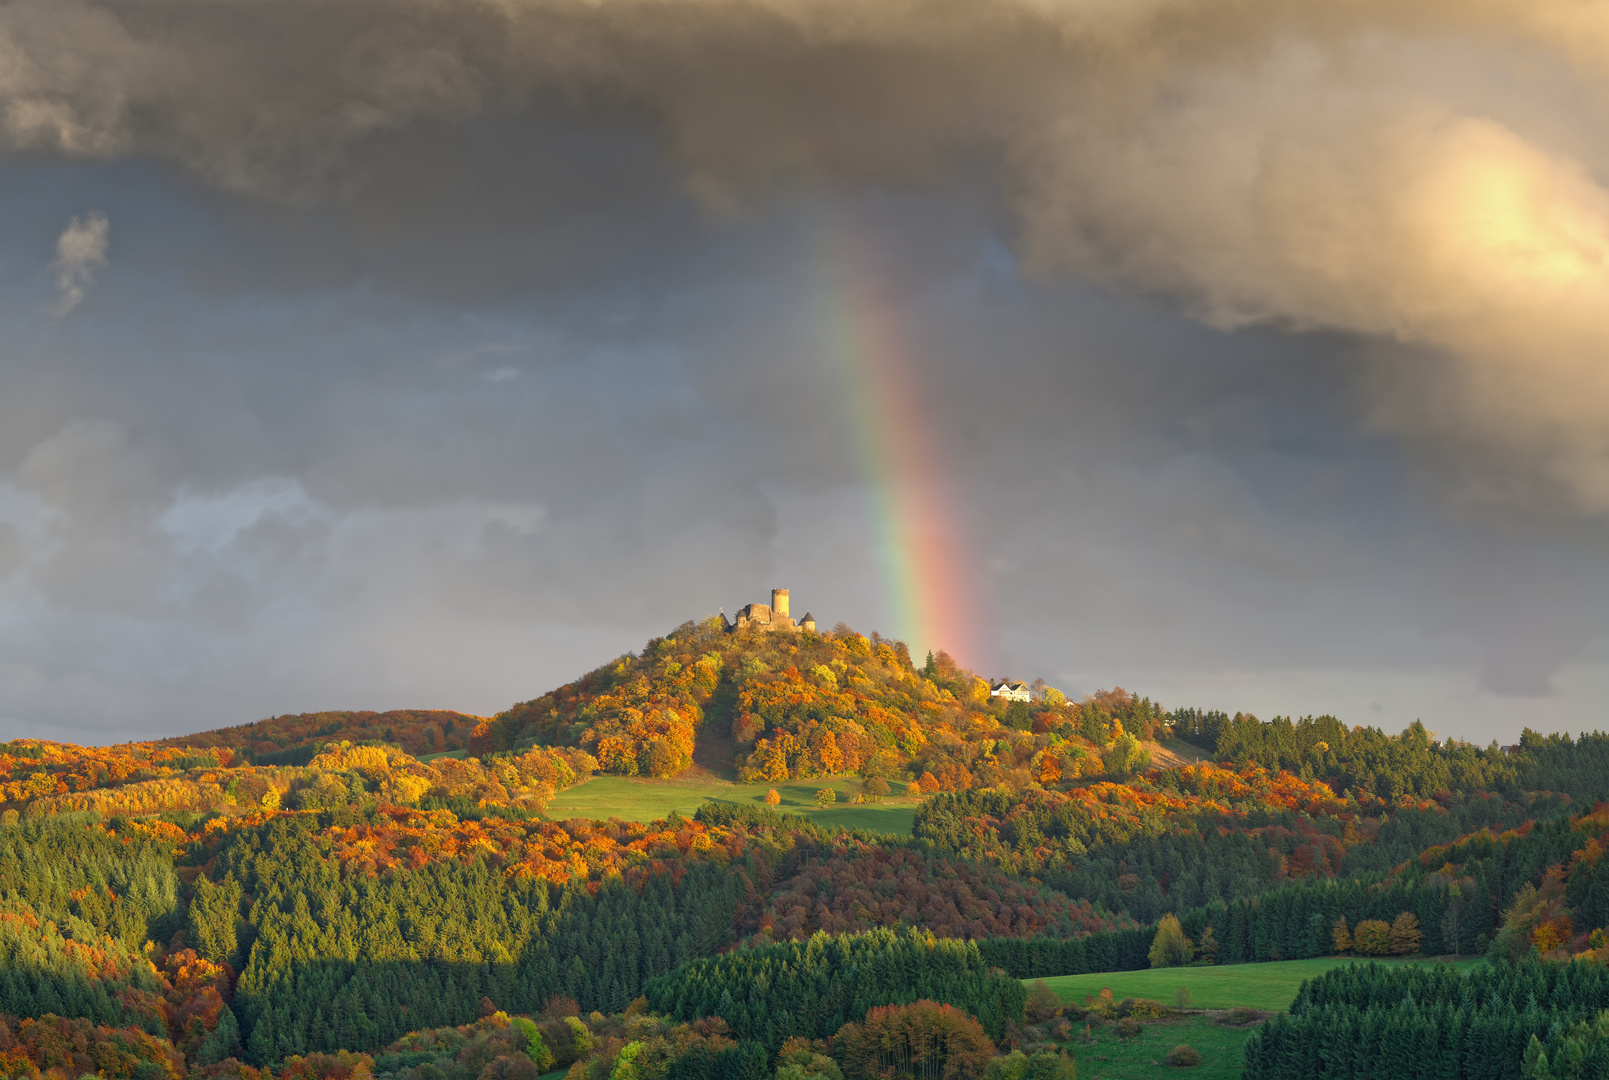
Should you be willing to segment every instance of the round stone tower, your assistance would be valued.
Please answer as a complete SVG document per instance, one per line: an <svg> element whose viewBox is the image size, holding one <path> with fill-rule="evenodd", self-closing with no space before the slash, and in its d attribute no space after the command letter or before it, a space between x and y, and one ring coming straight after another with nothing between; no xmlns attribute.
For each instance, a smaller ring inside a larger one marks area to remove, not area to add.
<svg viewBox="0 0 1609 1080"><path fill-rule="evenodd" d="M789 590L785 588L779 589L774 588L771 593L771 607L775 617L785 618L789 617Z"/></svg>

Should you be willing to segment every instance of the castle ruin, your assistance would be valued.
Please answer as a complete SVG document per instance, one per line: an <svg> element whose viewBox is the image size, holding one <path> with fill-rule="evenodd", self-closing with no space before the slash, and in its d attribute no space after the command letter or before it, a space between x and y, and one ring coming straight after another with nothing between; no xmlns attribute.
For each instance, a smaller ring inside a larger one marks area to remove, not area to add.
<svg viewBox="0 0 1609 1080"><path fill-rule="evenodd" d="M815 631L816 625L812 615L808 612L796 623L789 617L789 589L772 589L771 604L751 603L738 610L735 621L728 620L723 610L722 617L723 624L728 632L747 629L759 632L782 631L786 632Z"/></svg>

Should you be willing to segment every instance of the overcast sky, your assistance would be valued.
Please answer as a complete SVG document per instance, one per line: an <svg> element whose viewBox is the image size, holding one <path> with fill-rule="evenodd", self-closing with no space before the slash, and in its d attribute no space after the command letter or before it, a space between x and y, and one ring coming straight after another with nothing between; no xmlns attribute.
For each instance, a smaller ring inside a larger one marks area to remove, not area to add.
<svg viewBox="0 0 1609 1080"><path fill-rule="evenodd" d="M1302 714L1479 739L1602 727L1609 667L1609 8L1566 0L1123 0L231 0L14 0L0 19L0 733L102 742L175 734L312 709L426 707L490 713L540 693L689 620L792 589L794 611L947 649L983 674L1045 679L1075 696L1119 684L1172 705Z"/></svg>

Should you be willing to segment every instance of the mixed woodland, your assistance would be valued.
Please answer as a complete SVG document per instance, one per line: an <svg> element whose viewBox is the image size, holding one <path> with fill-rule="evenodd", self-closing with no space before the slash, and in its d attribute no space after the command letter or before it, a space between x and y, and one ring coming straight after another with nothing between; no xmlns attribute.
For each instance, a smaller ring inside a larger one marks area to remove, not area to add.
<svg viewBox="0 0 1609 1080"><path fill-rule="evenodd" d="M1080 1066L1076 1025L1119 1020L1099 1001L1080 1007L1026 992L1022 980L1085 972L1349 955L1361 962L1314 982L1247 1042L1247 1077L1384 1075L1370 1061L1414 1059L1394 1076L1589 1077L1609 1069L1609 735L1523 735L1512 747L1440 740L1418 723L1396 735L1323 717L1276 720L1163 706L1118 688L1075 701L1038 683L1031 703L992 699L988 683L939 652L916 663L903 643L853 632L731 633L709 620L686 625L565 685L490 718L435 711L305 713L154 742L90 748L27 738L0 745L0 1075L262 1080L529 1080L564 1069L570 1080L969 1080L1073 1080ZM856 800L920 799L909 836L861 832L744 804L708 801L695 815L648 822L562 818L548 812L557 793L602 775L655 779L696 774L695 751L749 784L855 777ZM1372 958L1487 956L1476 974L1366 965Z"/></svg>

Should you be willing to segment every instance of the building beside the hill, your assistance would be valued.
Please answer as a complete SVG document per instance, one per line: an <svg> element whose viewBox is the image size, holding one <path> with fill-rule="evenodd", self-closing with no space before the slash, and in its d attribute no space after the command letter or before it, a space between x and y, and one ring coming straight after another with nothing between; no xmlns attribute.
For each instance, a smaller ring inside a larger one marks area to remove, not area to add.
<svg viewBox="0 0 1609 1080"><path fill-rule="evenodd" d="M1031 702L1031 692L1025 684L1019 683L1012 684L1007 680L1003 680L992 685L990 692L991 697L1002 698L1010 701Z"/></svg>
<svg viewBox="0 0 1609 1080"><path fill-rule="evenodd" d="M789 616L789 591L785 589L772 589L770 605L751 603L738 610L736 621L728 620L723 611L722 620L728 632L745 629L763 632L777 631L796 632L801 630L814 632L817 627L812 615L807 612L796 624Z"/></svg>

